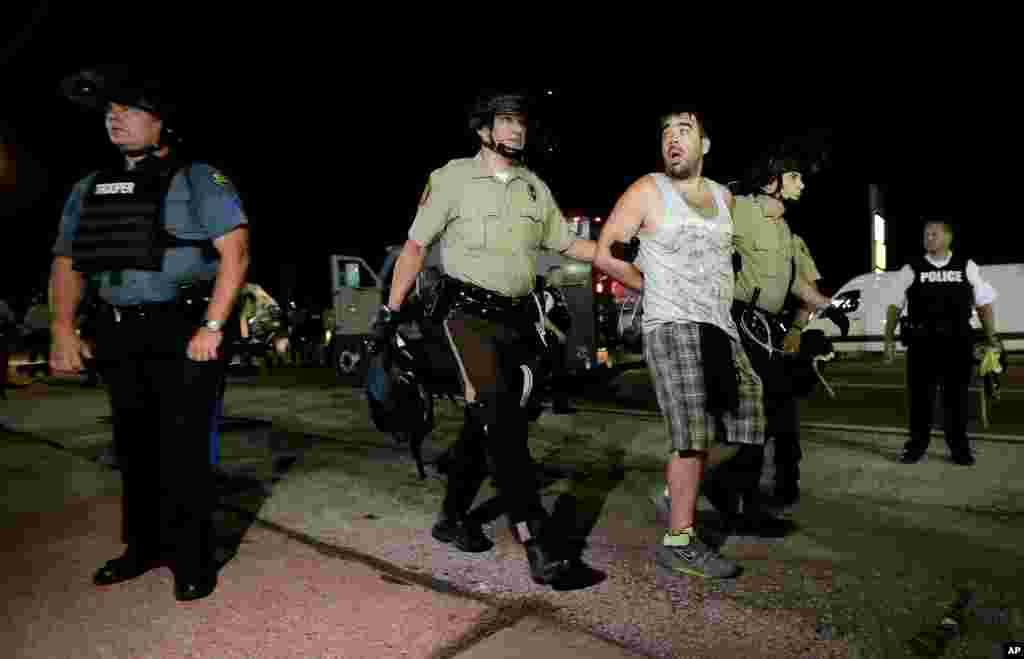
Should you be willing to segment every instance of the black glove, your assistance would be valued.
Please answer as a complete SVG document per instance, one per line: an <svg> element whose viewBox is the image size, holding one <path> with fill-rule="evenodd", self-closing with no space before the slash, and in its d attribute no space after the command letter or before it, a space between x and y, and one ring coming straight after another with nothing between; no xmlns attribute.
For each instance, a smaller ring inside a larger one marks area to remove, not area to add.
<svg viewBox="0 0 1024 659"><path fill-rule="evenodd" d="M391 310L385 305L379 309L375 320L370 329L370 337L372 346L377 350L388 344L396 334L399 321L399 313Z"/></svg>
<svg viewBox="0 0 1024 659"><path fill-rule="evenodd" d="M639 238L633 238L629 243L613 242L610 248L612 256L618 259L632 264L636 259L638 255L640 243Z"/></svg>
<svg viewBox="0 0 1024 659"><path fill-rule="evenodd" d="M830 319L840 330L841 336L845 337L849 334L850 322L845 312L835 306L829 305L825 309L821 315Z"/></svg>

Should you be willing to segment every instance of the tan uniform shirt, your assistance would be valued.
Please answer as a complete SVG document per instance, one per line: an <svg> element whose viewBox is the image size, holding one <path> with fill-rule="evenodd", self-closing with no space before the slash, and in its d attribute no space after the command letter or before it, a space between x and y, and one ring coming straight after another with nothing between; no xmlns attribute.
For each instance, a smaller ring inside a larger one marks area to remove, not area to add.
<svg viewBox="0 0 1024 659"><path fill-rule="evenodd" d="M733 215L734 227L734 245L742 260L742 267L738 275L735 290L735 299L748 303L752 300L755 288L760 288L756 306L772 314L782 311L788 291L796 292L796 279L793 275L793 261L799 250L797 240L784 219L769 219L753 196L736 196ZM796 275L800 274L802 268L817 270L810 255L806 252L806 258L798 257Z"/></svg>
<svg viewBox="0 0 1024 659"><path fill-rule="evenodd" d="M823 278L804 240L799 235L793 235L796 260L796 270L798 275L811 282L815 282Z"/></svg>
<svg viewBox="0 0 1024 659"><path fill-rule="evenodd" d="M477 157L452 160L432 173L408 236L425 248L440 237L442 265L448 275L506 296L524 296L534 288L536 273L536 252L540 248L562 252L576 239L547 185L531 171L523 167L511 168L507 182L485 172L481 158Z"/></svg>

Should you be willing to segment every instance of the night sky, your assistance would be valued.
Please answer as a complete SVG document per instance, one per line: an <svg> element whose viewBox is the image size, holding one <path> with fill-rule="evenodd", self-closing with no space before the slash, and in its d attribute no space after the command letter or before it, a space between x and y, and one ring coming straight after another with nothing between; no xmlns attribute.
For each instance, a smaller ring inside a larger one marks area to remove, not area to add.
<svg viewBox="0 0 1024 659"><path fill-rule="evenodd" d="M186 111L182 125L191 156L222 167L241 192L252 224L253 277L275 296L291 281L323 303L328 302L328 253L360 254L375 267L383 261L385 245L403 241L430 170L476 151L466 130L464 109L482 85L524 84L550 91L545 120L557 147L551 160L535 163L567 215L578 212L604 217L631 181L657 168L658 141L652 115L657 100L672 94L709 102L713 146L704 174L723 183L740 175L762 147L786 135L818 134L830 147L829 168L810 180L803 201L786 214L794 231L806 239L830 290L869 268L868 182L884 185L890 270L920 250L920 218L928 214L948 215L960 224L959 245L980 263L1019 262L1019 249L1009 240L993 240L988 228L1003 219L987 210L999 185L990 179L965 182L972 158L971 127L987 121L976 102L948 105L947 69L917 60L884 66L854 57L794 85L783 67L771 75L772 67L722 68L714 75L680 76L675 90L669 70L641 51L610 69L578 57L563 63L556 54L540 67L520 49L504 58L479 46L480 34L456 31L409 38L384 19L338 22L301 5L301 16L279 9L261 16L208 6L202 15L173 12L174 5L160 5L173 19L142 15L143 3L132 6L43 2L35 8L4 9L0 29L0 69L4 82L0 126L10 174L0 188L0 221L4 223L0 295L17 298L30 287L45 285L60 210L73 182L95 168L117 161L98 117L77 108L58 95L59 80L80 68L127 61L143 63L178 92ZM647 68L649 79L642 83L629 72ZM713 57L704 58L707 73L716 71Z"/></svg>

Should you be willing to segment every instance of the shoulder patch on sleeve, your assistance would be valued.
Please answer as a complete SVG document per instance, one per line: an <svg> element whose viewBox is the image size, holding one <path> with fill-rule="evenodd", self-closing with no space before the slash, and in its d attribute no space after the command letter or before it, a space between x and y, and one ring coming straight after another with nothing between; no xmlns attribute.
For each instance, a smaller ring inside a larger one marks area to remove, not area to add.
<svg viewBox="0 0 1024 659"><path fill-rule="evenodd" d="M211 175L213 182L217 184L217 185L226 186L230 185L230 182L226 176L222 173L215 169L211 169Z"/></svg>
<svg viewBox="0 0 1024 659"><path fill-rule="evenodd" d="M223 172L212 166L207 165L204 169L210 180L213 184L222 189L231 196L240 200L241 196L237 188L231 180ZM204 174L197 172L200 177ZM204 171L201 168L200 172Z"/></svg>

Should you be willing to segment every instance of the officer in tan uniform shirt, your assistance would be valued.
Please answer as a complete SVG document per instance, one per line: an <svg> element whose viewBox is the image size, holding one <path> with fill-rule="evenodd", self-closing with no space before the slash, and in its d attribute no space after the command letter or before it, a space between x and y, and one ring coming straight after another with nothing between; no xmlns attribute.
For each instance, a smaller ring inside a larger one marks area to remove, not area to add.
<svg viewBox="0 0 1024 659"><path fill-rule="evenodd" d="M737 195L734 213L734 243L741 260L741 267L737 274L733 312L747 353L763 382L767 420L766 436L775 441L776 485L775 494L776 503L783 506L793 504L798 498L800 449L797 398L787 361L780 352L795 353L799 351L800 333L814 309L832 315L831 300L820 293L814 284L821 276L804 241L793 233L783 216L787 206L798 201L804 188L802 173L807 167L797 159L771 157L746 183L749 194ZM777 535L784 531L783 525L765 511L759 496L759 483L764 457L764 446L742 446L735 457L716 471L714 482L707 485L713 494L710 498L725 516L738 519L737 527L761 535ZM771 337L761 336L756 341L749 331L763 329L764 325L749 322L752 311L763 315L772 331ZM785 322L786 301L795 297L801 304L792 323Z"/></svg>
<svg viewBox="0 0 1024 659"><path fill-rule="evenodd" d="M381 311L373 330L377 341L389 340L405 299L423 267L426 248L439 239L444 272L434 317L441 317L450 346L459 365L467 401L464 427L451 452L446 493L439 519L431 531L434 538L470 552L488 551L493 545L469 510L489 470L500 493L514 534L525 547L531 575L535 582L550 585L565 575L570 563L557 555L529 451L527 419L524 408L534 382L530 365L539 359L538 309L532 296L536 275L535 253L540 249L553 250L582 261L593 261L594 242L575 238L545 182L521 163L528 130L529 97L519 94L496 94L480 98L470 115L470 128L482 141L476 157L453 160L431 174L416 216L395 267L388 304Z"/></svg>

